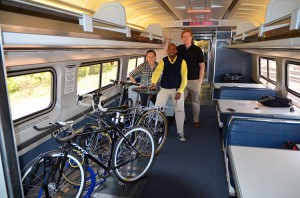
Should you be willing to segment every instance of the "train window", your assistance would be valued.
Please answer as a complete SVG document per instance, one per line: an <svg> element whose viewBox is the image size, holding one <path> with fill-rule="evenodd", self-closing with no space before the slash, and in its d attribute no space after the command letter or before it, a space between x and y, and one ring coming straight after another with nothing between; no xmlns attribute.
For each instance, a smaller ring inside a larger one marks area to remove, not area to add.
<svg viewBox="0 0 300 198"><path fill-rule="evenodd" d="M300 91L299 93L300 87L300 63L288 61L286 65L286 86L288 93L288 95L287 96L293 100L295 104L296 102L298 107L300 104Z"/></svg>
<svg viewBox="0 0 300 198"><path fill-rule="evenodd" d="M133 57L129 59L127 73L127 77L129 74L129 73L142 63L145 61L145 57L143 56L141 57Z"/></svg>
<svg viewBox="0 0 300 198"><path fill-rule="evenodd" d="M96 64L84 66L79 67L78 71L77 84L77 94L81 95L95 90L100 88L100 75L101 63L97 63L99 64Z"/></svg>
<svg viewBox="0 0 300 198"><path fill-rule="evenodd" d="M118 61L110 61L112 62L108 62L102 63L102 74L101 83L101 87L104 87L112 83L109 81L112 79L117 79L118 75L119 63Z"/></svg>
<svg viewBox="0 0 300 198"><path fill-rule="evenodd" d="M275 60L270 58L260 57L260 69L259 67L260 75L261 79L259 80L264 84L268 86L268 87L275 88L276 82L276 62Z"/></svg>
<svg viewBox="0 0 300 198"><path fill-rule="evenodd" d="M88 93L106 86L112 83L109 81L112 79L118 79L119 65L119 61L117 60L108 60L110 61L105 61L97 63L88 64L86 63L82 66L80 66L78 70L77 85L77 94L83 94Z"/></svg>
<svg viewBox="0 0 300 198"><path fill-rule="evenodd" d="M141 64L145 61L145 57L141 57L137 58L137 66Z"/></svg>
<svg viewBox="0 0 300 198"><path fill-rule="evenodd" d="M54 77L53 72L49 71L41 71L43 72L38 72L23 74L17 74L9 75L7 82L9 96L11 108L12 116L12 120L17 120L24 117L40 111L45 110L51 107L53 103L53 97Z"/></svg>
<svg viewBox="0 0 300 198"><path fill-rule="evenodd" d="M128 63L127 76L128 76L130 72L134 69L135 69L135 68L137 65L137 59L135 58L130 58Z"/></svg>

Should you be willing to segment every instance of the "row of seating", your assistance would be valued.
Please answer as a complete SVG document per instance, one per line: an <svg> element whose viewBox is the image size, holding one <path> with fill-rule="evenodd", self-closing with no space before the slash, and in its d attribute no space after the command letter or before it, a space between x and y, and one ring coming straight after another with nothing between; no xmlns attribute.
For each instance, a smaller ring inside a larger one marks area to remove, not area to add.
<svg viewBox="0 0 300 198"><path fill-rule="evenodd" d="M229 87L223 86L218 89L218 99L226 99L231 100L229 99L240 100L256 100L256 101L260 100L262 96L274 96L276 95L276 91L268 88L257 88L237 87ZM225 123L227 119L227 115L223 115L218 112L218 110L217 109L218 117L219 127L223 127L223 123Z"/></svg>
<svg viewBox="0 0 300 198"><path fill-rule="evenodd" d="M270 116L263 116L259 117L250 115L241 115L232 113L229 117L227 122L223 129L223 138L225 166L229 192L231 196L235 195L234 183L232 178L230 161L228 155L227 149L229 145L248 146L258 147L275 148L283 148L284 142L291 141L296 143L300 143L300 119L288 119Z"/></svg>
<svg viewBox="0 0 300 198"><path fill-rule="evenodd" d="M296 119L287 118L283 116L273 115L265 115L243 114L232 112L229 114L219 115L219 120L224 125L221 133L222 137L225 164L229 193L233 197L235 194L234 183L232 178L230 162L227 151L228 146L232 145L245 146L276 148L283 148L284 143L287 141L291 141L300 143L300 120L295 118ZM234 87L221 87L218 91L218 99L239 100L260 100L262 96L276 96L276 91L268 88L256 88Z"/></svg>
<svg viewBox="0 0 300 198"><path fill-rule="evenodd" d="M246 115L238 115L232 114L223 130L224 138L224 147L227 147L231 145L246 146L262 147L273 148L282 148L285 141L290 141L300 143L300 119L288 119L270 116L264 116L256 117L254 116L250 117Z"/></svg>

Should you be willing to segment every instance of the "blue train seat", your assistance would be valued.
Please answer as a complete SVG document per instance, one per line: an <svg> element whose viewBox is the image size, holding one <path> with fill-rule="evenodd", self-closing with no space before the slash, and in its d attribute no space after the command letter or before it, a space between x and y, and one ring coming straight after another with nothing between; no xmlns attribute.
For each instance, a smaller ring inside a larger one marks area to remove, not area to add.
<svg viewBox="0 0 300 198"><path fill-rule="evenodd" d="M300 143L300 119L292 119L278 118L270 116L258 117L254 117L242 115L231 115L228 119L228 121L224 128L223 134L224 148L224 155L226 174L228 186L229 194L234 197L235 193L235 189L234 182L232 178L231 167L230 162L228 158L227 147L231 145L248 146L258 147L277 148L283 148L284 142L291 141L296 143Z"/></svg>
<svg viewBox="0 0 300 198"><path fill-rule="evenodd" d="M284 142L289 140L300 144L300 120L292 119L286 119L266 117L250 117L236 116L232 116L228 121L226 129L225 146L233 145L246 146L262 147L275 148L282 148Z"/></svg>
<svg viewBox="0 0 300 198"><path fill-rule="evenodd" d="M254 88L236 87L223 87L223 86L219 89L218 94L219 94L218 98L221 99L226 99L245 100L260 100L262 96L275 96L276 94L275 90L274 90L267 88Z"/></svg>

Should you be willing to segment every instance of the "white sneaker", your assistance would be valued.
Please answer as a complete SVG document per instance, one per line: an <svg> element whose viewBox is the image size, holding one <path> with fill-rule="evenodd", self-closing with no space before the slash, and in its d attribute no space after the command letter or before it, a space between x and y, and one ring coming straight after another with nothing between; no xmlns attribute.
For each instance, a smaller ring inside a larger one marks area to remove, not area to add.
<svg viewBox="0 0 300 198"><path fill-rule="evenodd" d="M186 140L184 136L184 134L178 134L178 139L183 142L187 141Z"/></svg>

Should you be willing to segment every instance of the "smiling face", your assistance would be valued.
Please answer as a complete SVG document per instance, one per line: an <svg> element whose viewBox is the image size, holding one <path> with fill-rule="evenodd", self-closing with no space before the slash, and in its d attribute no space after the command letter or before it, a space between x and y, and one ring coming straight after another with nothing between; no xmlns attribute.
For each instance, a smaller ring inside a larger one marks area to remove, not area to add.
<svg viewBox="0 0 300 198"><path fill-rule="evenodd" d="M182 40L185 45L188 46L192 44L192 38L193 38L190 32L186 32L182 34Z"/></svg>
<svg viewBox="0 0 300 198"><path fill-rule="evenodd" d="M168 48L167 52L169 57L172 58L174 58L175 57L177 53L177 49L176 45L172 43L172 44L169 45Z"/></svg>
<svg viewBox="0 0 300 198"><path fill-rule="evenodd" d="M149 64L152 65L153 65L156 60L156 54L155 56L154 52L148 52L146 55L146 59Z"/></svg>

